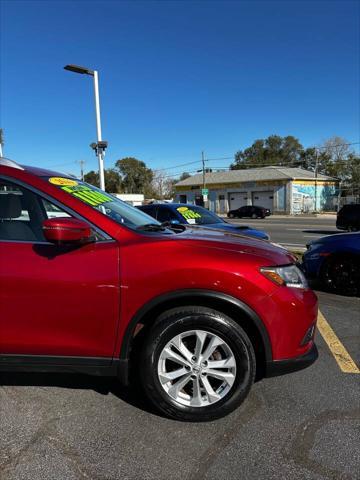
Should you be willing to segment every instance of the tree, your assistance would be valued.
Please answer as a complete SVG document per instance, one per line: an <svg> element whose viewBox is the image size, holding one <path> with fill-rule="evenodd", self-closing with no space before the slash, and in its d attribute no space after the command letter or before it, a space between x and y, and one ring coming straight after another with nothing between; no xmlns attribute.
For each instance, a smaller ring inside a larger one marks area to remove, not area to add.
<svg viewBox="0 0 360 480"><path fill-rule="evenodd" d="M330 161L330 159L327 153L318 149L314 147L309 147L302 152L300 166L305 169L316 172L315 171L317 167L318 172L326 172Z"/></svg>
<svg viewBox="0 0 360 480"><path fill-rule="evenodd" d="M349 143L346 139L336 136L326 139L319 147L306 148L302 155L303 167L309 170L315 171L317 165L318 172L341 180L341 189L344 194L353 194L358 195L360 192L360 157L351 150Z"/></svg>
<svg viewBox="0 0 360 480"><path fill-rule="evenodd" d="M248 148L242 151L238 151L235 155L235 162L229 166L232 169L239 169L260 167L273 165L288 166L295 166L300 164L303 147L297 138L290 136L283 137L276 135L272 135L265 139L258 139Z"/></svg>
<svg viewBox="0 0 360 480"><path fill-rule="evenodd" d="M186 179L190 177L191 177L190 173L186 172L183 172L180 177L178 181L181 181Z"/></svg>
<svg viewBox="0 0 360 480"><path fill-rule="evenodd" d="M127 157L116 161L115 165L122 177L122 183L125 193L142 193L145 195L151 194L151 183L153 179L153 174L152 170L148 168L144 162L132 157Z"/></svg>
<svg viewBox="0 0 360 480"><path fill-rule="evenodd" d="M334 136L324 141L317 149L319 158L325 158L325 161L319 164L318 168L320 172L330 176L338 178L341 180L349 180L352 175L350 170L355 161L356 165L356 156L350 148L349 142L345 139L338 136Z"/></svg>
<svg viewBox="0 0 360 480"><path fill-rule="evenodd" d="M328 155L332 162L336 163L337 162L342 162L346 160L351 152L349 142L345 139L341 137L337 136L333 136L323 142L322 146L319 148Z"/></svg>
<svg viewBox="0 0 360 480"><path fill-rule="evenodd" d="M105 169L104 171L106 191L113 193L122 193L122 181L121 177L118 172L114 169ZM99 179L99 173L94 171L89 171L91 172L86 173L84 177L85 182L89 183L95 186L99 187L100 184Z"/></svg>
<svg viewBox="0 0 360 480"><path fill-rule="evenodd" d="M360 196L360 156L353 153L350 153L348 157L348 179L345 180L351 190L351 194L355 195Z"/></svg>
<svg viewBox="0 0 360 480"><path fill-rule="evenodd" d="M170 198L173 196L173 192L174 180L168 177L164 170L154 170L153 173L153 177L152 184L153 194L154 198L159 199Z"/></svg>

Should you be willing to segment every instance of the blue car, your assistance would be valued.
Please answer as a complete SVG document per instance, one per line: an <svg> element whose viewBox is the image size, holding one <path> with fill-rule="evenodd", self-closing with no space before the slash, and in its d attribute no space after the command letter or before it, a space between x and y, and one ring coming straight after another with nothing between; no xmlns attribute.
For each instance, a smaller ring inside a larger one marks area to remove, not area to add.
<svg viewBox="0 0 360 480"><path fill-rule="evenodd" d="M348 233L346 234L337 234L326 236L310 242L307 246L307 250L303 257L302 268L308 277L320 280L322 287L332 292L344 295L360 295L360 233Z"/></svg>
<svg viewBox="0 0 360 480"><path fill-rule="evenodd" d="M173 225L196 225L208 228L220 229L231 233L242 234L265 240L269 240L269 235L264 232L247 226L235 225L228 223L213 213L202 207L188 204L174 203L170 203L168 204L151 204L137 207L157 220L162 223L167 222Z"/></svg>

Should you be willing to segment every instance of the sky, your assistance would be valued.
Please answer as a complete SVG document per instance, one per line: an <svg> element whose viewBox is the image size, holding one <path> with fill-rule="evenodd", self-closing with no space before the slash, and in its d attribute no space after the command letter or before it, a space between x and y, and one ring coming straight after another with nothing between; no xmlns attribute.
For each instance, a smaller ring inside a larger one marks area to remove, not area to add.
<svg viewBox="0 0 360 480"><path fill-rule="evenodd" d="M295 135L305 147L319 144L330 136L338 135L352 142L360 142L359 64L360 60L360 2L351 0L221 1L186 1L46 0L40 1L0 0L0 122L5 138L4 155L19 162L80 174L79 160L85 160L85 172L97 168L96 157L88 145L96 139L95 116L92 78L63 70L65 64L77 64L99 71L101 112L103 137L109 144L105 160L106 167L113 167L116 160L128 156L136 157L154 169L165 169L168 176L200 167L201 151L209 160L208 167L228 167L234 153L271 134ZM196 161L200 164L181 165Z"/></svg>

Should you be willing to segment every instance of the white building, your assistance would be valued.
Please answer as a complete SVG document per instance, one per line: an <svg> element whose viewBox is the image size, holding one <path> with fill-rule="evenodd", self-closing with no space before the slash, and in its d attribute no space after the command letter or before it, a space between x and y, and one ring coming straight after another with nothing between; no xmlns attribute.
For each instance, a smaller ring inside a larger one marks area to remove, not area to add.
<svg viewBox="0 0 360 480"><path fill-rule="evenodd" d="M314 173L301 168L281 167L266 167L242 170L234 170L219 172L205 173L205 185L208 190L208 206L210 210L219 213L224 213L245 205L256 205L268 208L274 213L292 214L334 209L338 183L336 179L320 174L315 178ZM197 174L179 182L175 186L176 193L175 202L203 205L202 188L203 174Z"/></svg>
<svg viewBox="0 0 360 480"><path fill-rule="evenodd" d="M116 197L131 205L135 206L142 205L144 200L144 194L115 194Z"/></svg>

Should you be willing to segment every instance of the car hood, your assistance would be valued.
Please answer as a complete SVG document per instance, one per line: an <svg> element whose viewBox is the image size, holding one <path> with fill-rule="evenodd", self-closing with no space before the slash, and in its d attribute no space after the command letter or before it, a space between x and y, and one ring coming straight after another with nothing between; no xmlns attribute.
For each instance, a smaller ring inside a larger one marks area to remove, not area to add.
<svg viewBox="0 0 360 480"><path fill-rule="evenodd" d="M234 225L229 223L223 222L225 223L218 223L202 225L197 225L197 228L210 229L215 229L219 230L232 232L236 234L240 234L249 235L267 240L269 239L269 236L264 232L260 230L252 228L246 225ZM186 226L191 228L194 225L188 224Z"/></svg>
<svg viewBox="0 0 360 480"><path fill-rule="evenodd" d="M325 236L311 241L307 244L312 246L315 245L319 244L340 243L353 244L355 245L360 244L360 233L343 233L339 234L336 234Z"/></svg>
<svg viewBox="0 0 360 480"><path fill-rule="evenodd" d="M296 257L284 248L279 245L274 244L268 241L248 236L211 228L204 228L197 226L188 226L185 231L174 236L173 239L183 242L191 242L192 246L196 245L203 247L230 252L245 254L249 254L267 259L269 264L278 265L293 263L296 261Z"/></svg>

